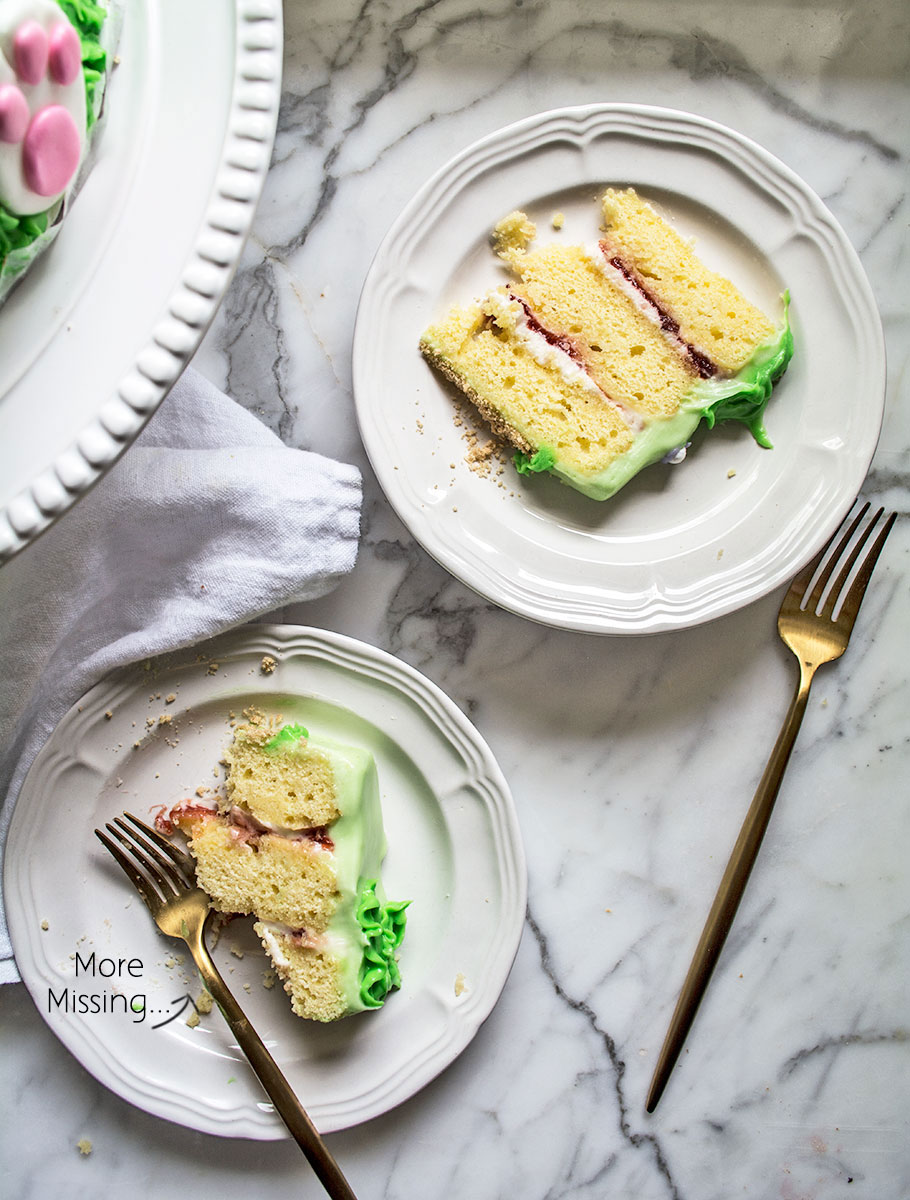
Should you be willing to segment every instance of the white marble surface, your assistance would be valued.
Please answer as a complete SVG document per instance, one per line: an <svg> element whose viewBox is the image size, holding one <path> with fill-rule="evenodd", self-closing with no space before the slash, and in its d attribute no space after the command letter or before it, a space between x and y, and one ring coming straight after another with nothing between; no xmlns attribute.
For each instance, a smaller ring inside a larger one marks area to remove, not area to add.
<svg viewBox="0 0 910 1200"><path fill-rule="evenodd" d="M361 1200L425 1197L729 1200L748 1197L896 1200L910 1195L910 1049L907 1006L910 923L908 765L908 478L907 93L910 11L898 0L862 4L726 0L718 3L474 0L320 0L288 4L284 98L273 168L243 265L195 363L290 442L359 464L367 480L362 550L355 572L332 597L282 615L363 638L400 656L441 685L472 718L497 755L515 795L529 861L529 912L520 952L500 1004L468 1050L438 1080L395 1112L329 1139ZM717 973L661 1107L647 1118L643 1101L658 1050L709 901L795 684L795 666L774 633L779 593L700 629L637 639L598 638L546 629L499 611L448 576L414 542L379 493L359 443L351 393L350 340L360 285L383 232L416 188L456 150L505 123L554 106L609 100L664 104L716 118L765 144L820 192L859 251L884 317L890 377L884 432L864 492L901 511L845 659L820 673L766 843ZM0 990L5 1194L15 1198L216 1195L228 1200L322 1194L292 1144L227 1143L150 1118L97 1085L53 1039L21 984ZM86 1159L75 1148L82 1136L95 1146Z"/></svg>

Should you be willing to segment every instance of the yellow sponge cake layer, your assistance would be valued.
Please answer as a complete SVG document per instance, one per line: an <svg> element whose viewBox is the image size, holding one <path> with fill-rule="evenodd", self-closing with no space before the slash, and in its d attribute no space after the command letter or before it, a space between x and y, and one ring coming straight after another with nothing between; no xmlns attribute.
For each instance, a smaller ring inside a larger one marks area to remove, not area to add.
<svg viewBox="0 0 910 1200"><path fill-rule="evenodd" d="M691 245L645 201L632 190L618 191L608 189L602 203L606 232L606 245L641 282L647 291L658 296L660 307L678 323L681 338L701 350L722 372L732 374L741 369L760 346L774 335L773 323L725 277L708 269L695 254Z"/></svg>
<svg viewBox="0 0 910 1200"><path fill-rule="evenodd" d="M564 371L553 368L554 351L542 336L516 336L522 325L523 310L520 302L504 293L493 292L474 307L452 309L443 322L429 328L420 341L426 357L466 393L495 431L505 436L519 449L532 454L542 443L552 447L564 464L581 473L600 472L618 455L630 447L633 437L623 412L604 395L583 369L567 358ZM495 396L495 405L486 401Z"/></svg>
<svg viewBox="0 0 910 1200"><path fill-rule="evenodd" d="M306 738L289 736L264 724L251 724L238 728L225 756L229 771L227 790L232 802L245 806L258 820L290 829L299 829L326 825L340 815L335 799L336 788L333 764L324 751L309 744Z"/></svg>
<svg viewBox="0 0 910 1200"><path fill-rule="evenodd" d="M319 933L326 929L337 902L337 882L331 853L314 841L304 838L290 839L265 833L256 836L227 818L214 814L198 818L190 825L191 847L197 862L197 880L221 912L244 915L255 914L262 919L284 923L292 928L305 927Z"/></svg>
<svg viewBox="0 0 910 1200"><path fill-rule="evenodd" d="M612 283L607 274L612 273L598 245L590 249L552 244L538 251L514 257L511 262L522 283L515 291L526 299L541 324L557 335L569 335L593 379L614 400L647 415L666 416L676 413L681 399L693 382L694 372L682 354L663 335L658 325L645 317L631 298Z"/></svg>
<svg viewBox="0 0 910 1200"><path fill-rule="evenodd" d="M312 943L295 935L289 930L270 925L263 921L256 921L253 926L268 953L290 997L293 1011L299 1016L325 1022L335 1020L345 1015L345 995L348 989L345 977L348 961L345 956L334 952L330 946L321 944L324 939Z"/></svg>

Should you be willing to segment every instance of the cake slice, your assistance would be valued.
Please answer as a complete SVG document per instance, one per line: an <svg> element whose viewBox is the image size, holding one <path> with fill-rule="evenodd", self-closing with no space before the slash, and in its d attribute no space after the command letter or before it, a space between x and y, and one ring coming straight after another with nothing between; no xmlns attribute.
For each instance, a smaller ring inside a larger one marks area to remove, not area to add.
<svg viewBox="0 0 910 1200"><path fill-rule="evenodd" d="M223 914L254 915L254 928L282 980L296 1015L325 1022L382 1005L389 991L401 985L396 953L404 935L406 903L386 903L380 880L380 869L386 850L375 763L369 752L324 738L315 739L299 724L283 725L257 717L237 728L225 756L228 772L225 799L189 800L173 808L158 826L181 829L188 837L199 884Z"/></svg>
<svg viewBox="0 0 910 1200"><path fill-rule="evenodd" d="M760 445L770 446L762 419L772 388L793 355L785 295L777 326L724 277L708 269L676 230L631 189L621 192L608 190L602 199L605 235L588 246L553 244L530 249L536 231L523 213L510 213L493 231L498 251L514 278L469 306L454 308L424 332L419 345L426 359L469 398L494 431L516 447L516 465L521 472L550 470L586 496L606 500L645 466L668 457L679 462L698 423L734 419L746 423Z"/></svg>

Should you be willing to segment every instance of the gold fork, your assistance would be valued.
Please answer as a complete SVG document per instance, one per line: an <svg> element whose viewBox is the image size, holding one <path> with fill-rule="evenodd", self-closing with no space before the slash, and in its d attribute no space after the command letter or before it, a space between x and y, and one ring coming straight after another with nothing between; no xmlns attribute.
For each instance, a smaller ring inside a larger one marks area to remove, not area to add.
<svg viewBox="0 0 910 1200"><path fill-rule="evenodd" d="M144 900L160 930L168 936L182 939L187 945L206 986L275 1107L332 1200L356 1200L355 1194L290 1086L225 983L208 952L203 935L212 912L208 895L196 885L193 858L130 813L123 814L135 829L119 817L105 827L111 837L96 828L95 833L123 869Z"/></svg>
<svg viewBox="0 0 910 1200"><path fill-rule="evenodd" d="M662 1095L722 949L759 850L806 707L810 687L817 667L840 657L846 649L869 578L897 515L892 512L880 527L872 546L864 549L885 512L880 508L851 547L851 543L869 508L867 502L844 532L845 521L817 557L795 578L782 603L778 619L779 636L798 659L800 671L799 685L738 837L709 914L684 983L658 1059L646 1102L646 1112L653 1113ZM856 573L851 576L865 549L865 554Z"/></svg>

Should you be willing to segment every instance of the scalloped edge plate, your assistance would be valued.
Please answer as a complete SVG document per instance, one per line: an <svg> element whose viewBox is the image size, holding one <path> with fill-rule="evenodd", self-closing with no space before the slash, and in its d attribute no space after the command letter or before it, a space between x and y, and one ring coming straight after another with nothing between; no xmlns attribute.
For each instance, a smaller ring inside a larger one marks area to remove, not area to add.
<svg viewBox="0 0 910 1200"><path fill-rule="evenodd" d="M250 704L371 750L376 758L389 848L382 875L389 898L412 900L400 959L403 983L381 1009L326 1026L294 1018L282 989L262 987L268 961L246 920L227 926L214 953L220 969L321 1132L335 1131L371 1119L404 1101L437 1076L467 1046L498 1000L518 948L525 914L527 869L510 789L486 744L462 712L429 679L383 651L340 635L299 626L249 626L186 651L116 672L91 690L63 719L36 760L16 805L5 858L5 901L17 963L36 1005L55 1034L96 1079L139 1108L192 1129L223 1136L276 1139L288 1136L216 1010L191 1029L179 1011L200 989L184 946L159 935L145 907L92 832L125 809L145 817L157 805L174 803L209 782L230 735L230 720ZM101 961L122 959L141 966L104 977ZM146 1018L138 1021L125 1010L128 999L143 995ZM278 664L270 674L260 667L266 655Z"/></svg>
<svg viewBox="0 0 910 1200"><path fill-rule="evenodd" d="M59 517L113 465L152 416L199 345L222 300L240 258L268 170L280 101L283 38L281 0L235 0L234 5L188 6L177 0L126 0L117 64L108 85L102 134L94 147L95 162L54 244L6 300L0 316L0 563L19 551Z"/></svg>
<svg viewBox="0 0 910 1200"><path fill-rule="evenodd" d="M618 104L569 108L541 114L496 131L457 155L422 187L388 231L366 276L355 327L353 374L357 415L369 459L392 506L423 547L457 578L504 609L553 626L603 634L637 634L684 628L730 613L786 582L827 540L860 490L877 443L884 407L885 363L881 321L860 261L837 222L810 188L784 164L743 135L696 115L653 107ZM791 290L796 353L767 410L766 422L775 450L761 450L741 426L698 431L684 464L649 467L608 502L590 502L548 476L522 480L512 469L485 479L467 465L464 432L454 421L453 391L425 364L417 348L421 331L453 303L466 301L505 278L489 248L489 230L506 212L523 207L538 224L538 239L592 240L599 226L598 197L606 185L635 187L658 204L710 264L728 275L769 312L778 312L783 287ZM555 210L565 213L566 227L557 234L550 225Z"/></svg>

